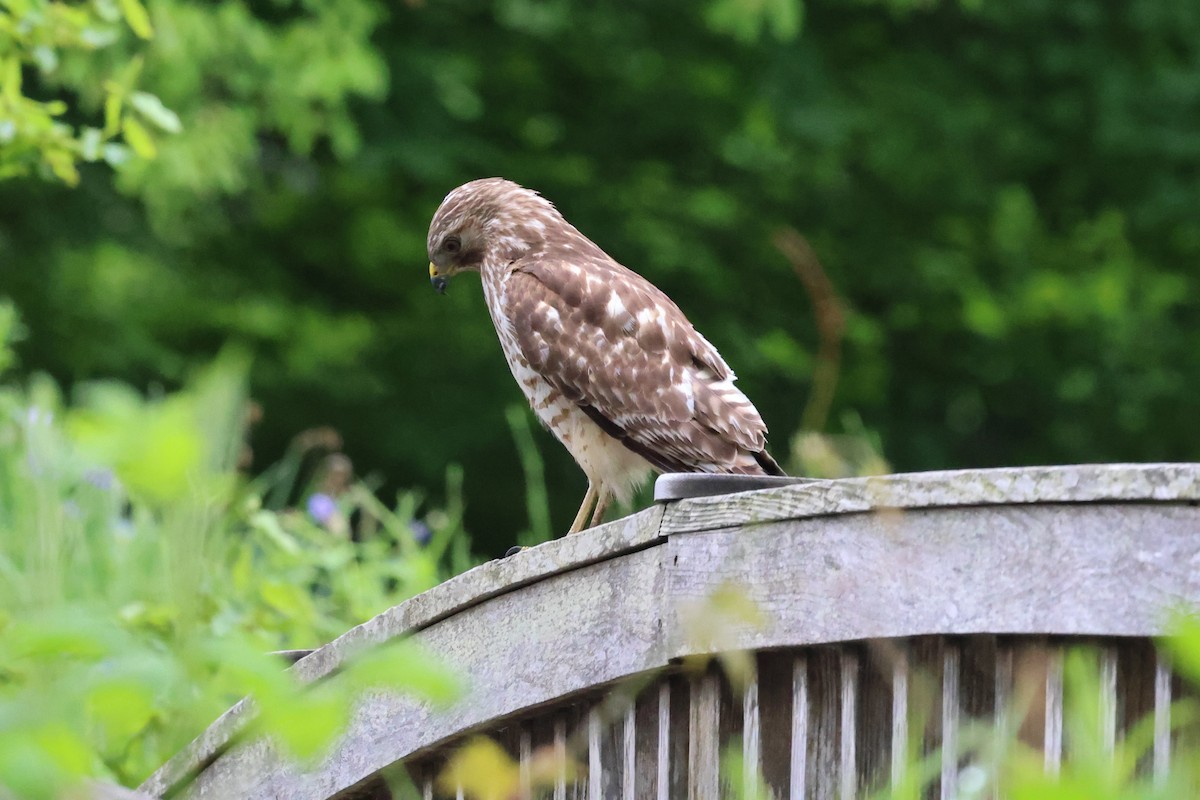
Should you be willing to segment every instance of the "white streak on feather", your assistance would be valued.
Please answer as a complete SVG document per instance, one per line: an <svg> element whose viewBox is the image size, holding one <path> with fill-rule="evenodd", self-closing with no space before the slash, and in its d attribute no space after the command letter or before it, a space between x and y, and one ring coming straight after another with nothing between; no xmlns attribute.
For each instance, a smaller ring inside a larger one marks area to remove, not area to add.
<svg viewBox="0 0 1200 800"><path fill-rule="evenodd" d="M607 313L612 317L619 317L628 313L624 304L618 295L615 291L610 293L609 299L606 308Z"/></svg>

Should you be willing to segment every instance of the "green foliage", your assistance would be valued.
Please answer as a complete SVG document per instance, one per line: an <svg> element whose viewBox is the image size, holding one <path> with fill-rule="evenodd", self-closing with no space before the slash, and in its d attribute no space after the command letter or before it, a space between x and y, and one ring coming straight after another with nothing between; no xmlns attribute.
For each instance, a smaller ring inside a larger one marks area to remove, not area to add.
<svg viewBox="0 0 1200 800"><path fill-rule="evenodd" d="M154 34L148 13L140 0L98 0L83 4L46 0L4 0L0 5L0 178L34 173L51 175L72 186L79 182L78 162L104 161L115 167L128 163L132 156L153 160L157 151L153 130L178 134L181 120L154 95L135 88L142 71L142 56L135 55ZM39 97L64 91L83 92L91 113L103 108L103 125L75 125L62 121L72 109L68 100ZM105 62L98 52L109 49L122 51L124 63L101 72L94 69ZM35 69L40 79L34 91L28 93L22 72ZM88 71L81 75L77 69L82 63Z"/></svg>
<svg viewBox="0 0 1200 800"><path fill-rule="evenodd" d="M435 529L426 547L414 540L415 497L405 495L390 509L360 484L346 486L320 521L299 511L263 509L264 484L247 482L233 470L243 426L245 359L229 354L191 380L184 391L145 399L112 382L84 387L76 404L65 404L54 384L44 378L0 385L0 792L22 798L53 798L86 775L135 785L241 697L250 694L259 711L252 731L274 736L299 760L319 756L345 722L359 692L386 687L443 703L456 697L461 681L409 640L364 652L334 675L312 686L299 685L272 650L315 647L464 566L458 511L429 513L424 521ZM344 522L356 519L354 539ZM11 313L0 320L12 328Z"/></svg>
<svg viewBox="0 0 1200 800"><path fill-rule="evenodd" d="M1200 165L1200 13L1187 3L973 2L795 0L588 4L577 0L383 4L377 0L257 3L157 1L147 5L155 38L142 41L119 19L117 40L99 49L65 51L52 75L31 67L22 72L25 97L69 103L71 120L101 113L107 81L142 59L137 85L179 115L180 133L155 136L156 160L131 159L110 183L102 169L87 170L80 192L23 180L0 184L0 284L29 321L20 359L68 383L103 376L175 386L230 338L255 352L251 391L265 411L254 449L272 459L315 420L336 426L364 470L377 469L396 485L439 486L448 463L464 465L468 523L489 550L501 553L529 523L506 407L522 402L499 352L478 288L466 279L445 298L433 297L424 272L426 224L444 193L466 179L500 173L544 191L583 232L671 294L728 359L770 426L772 449L786 460L794 433L865 436L896 470L1059 462L1197 459L1200 447L1191 388L1200 384L1200 351L1189 334L1200 317L1200 183L1192 179ZM779 248L778 231L798 230L843 306L836 384L824 379L823 340L811 293ZM559 445L537 431L555 532L566 527L585 486ZM121 107L153 132L157 106L131 99ZM790 459L791 469L809 469L813 461L804 451ZM861 458L834 453L855 472Z"/></svg>
<svg viewBox="0 0 1200 800"><path fill-rule="evenodd" d="M0 377L16 363L16 357L11 345L17 338L21 330L17 313L15 308L10 302L0 301Z"/></svg>

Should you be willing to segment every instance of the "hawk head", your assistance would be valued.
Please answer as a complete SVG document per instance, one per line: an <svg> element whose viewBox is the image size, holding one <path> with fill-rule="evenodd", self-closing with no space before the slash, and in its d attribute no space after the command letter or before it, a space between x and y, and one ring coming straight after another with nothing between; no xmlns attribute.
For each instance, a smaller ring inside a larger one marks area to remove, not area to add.
<svg viewBox="0 0 1200 800"><path fill-rule="evenodd" d="M566 224L551 203L535 192L503 178L485 178L461 185L447 194L431 221L427 242L430 281L438 293L444 293L449 277L461 271L480 271L487 264L504 265L544 247L547 231Z"/></svg>

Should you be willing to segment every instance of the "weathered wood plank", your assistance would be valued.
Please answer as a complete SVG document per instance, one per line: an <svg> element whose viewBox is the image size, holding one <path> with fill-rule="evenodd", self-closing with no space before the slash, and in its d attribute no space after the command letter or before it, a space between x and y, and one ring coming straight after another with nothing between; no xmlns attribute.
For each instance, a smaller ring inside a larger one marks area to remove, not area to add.
<svg viewBox="0 0 1200 800"><path fill-rule="evenodd" d="M658 800L658 785L661 778L665 779L665 773L660 776L660 725L667 721L659 721L665 703L669 715L669 682L661 677L656 684L652 684L638 695L635 707L635 755L633 800Z"/></svg>
<svg viewBox="0 0 1200 800"><path fill-rule="evenodd" d="M857 648L862 655L859 679L858 708L855 721L856 731L856 753L858 780L858 797L863 797L888 785L891 766L894 703L893 688L893 666L899 650L894 642L873 640Z"/></svg>
<svg viewBox="0 0 1200 800"><path fill-rule="evenodd" d="M668 592L676 609L686 602L698 603L721 587L736 586L763 611L767 625L734 631L721 642L725 647L751 649L927 634L1028 633L1143 636L1163 632L1162 609L1183 602L1200 602L1200 574L1193 567L1200 506L1131 503L1118 505L999 506L821 518L762 524L725 531L675 535L668 540ZM678 657L696 653L696 642L688 640L676 610L666 623L669 655Z"/></svg>
<svg viewBox="0 0 1200 800"><path fill-rule="evenodd" d="M849 649L842 649L840 660L840 678L841 684L840 699L839 800L854 800L857 794L858 780L856 748L858 731L858 686L860 665L858 654Z"/></svg>
<svg viewBox="0 0 1200 800"><path fill-rule="evenodd" d="M670 800L670 766L672 758L670 735L671 735L671 691L672 687L670 681L663 681L659 691L657 759L656 769L657 777L657 800Z"/></svg>
<svg viewBox="0 0 1200 800"><path fill-rule="evenodd" d="M553 753L558 767L553 786L553 800L566 800L568 787L566 766L568 756L566 730L566 723L564 717L558 716L554 721Z"/></svg>
<svg viewBox="0 0 1200 800"><path fill-rule="evenodd" d="M892 718L890 752L890 779L892 787L897 785L904 774L908 760L909 738L908 700L909 688L909 664L907 648L896 650L892 665L891 685L892 691Z"/></svg>
<svg viewBox="0 0 1200 800"><path fill-rule="evenodd" d="M947 643L943 651L941 706L941 734L942 738L941 779L940 791L942 800L952 800L958 795L958 764L960 713L960 668L961 656L959 646L955 643Z"/></svg>
<svg viewBox="0 0 1200 800"><path fill-rule="evenodd" d="M688 765L688 800L709 800L718 797L720 782L719 764L720 760L720 682L718 676L709 671L691 684Z"/></svg>
<svg viewBox="0 0 1200 800"><path fill-rule="evenodd" d="M1171 715L1172 693L1172 672L1166 654L1159 654L1155 667L1154 682L1155 691L1154 702L1154 718L1153 771L1155 786L1165 785L1169 772L1171 755Z"/></svg>
<svg viewBox="0 0 1200 800"><path fill-rule="evenodd" d="M765 786L775 800L785 800L789 797L790 765L793 732L794 652L783 651L760 654L757 659L758 675L760 744L759 749Z"/></svg>
<svg viewBox="0 0 1200 800"><path fill-rule="evenodd" d="M808 659L801 654L794 659L792 681L792 719L790 765L790 800L803 800L807 797L806 790L808 774L808 761L810 719L810 700L808 676Z"/></svg>
<svg viewBox="0 0 1200 800"><path fill-rule="evenodd" d="M994 699L993 714L994 746L999 753L1014 734L1013 719L1014 650L1009 641L999 641L997 645L995 657ZM991 800L1000 800L1005 796L1000 776L996 776L992 787Z"/></svg>
<svg viewBox="0 0 1200 800"><path fill-rule="evenodd" d="M691 683L681 676L671 678L669 746L669 776L668 797L672 800L687 800L689 789L689 765L691 714Z"/></svg>
<svg viewBox="0 0 1200 800"><path fill-rule="evenodd" d="M471 677L469 693L450 709L436 710L413 699L385 693L373 694L370 706L359 711L331 756L319 768L306 772L280 756L264 741L251 742L213 763L185 796L225 800L243 790L259 796L286 796L295 800L321 800L410 754L462 731L543 703L666 663L661 651L660 604L662 595L661 546L630 553L621 559L598 563L527 586L520 594L503 595L472 607L421 631L416 637L450 666ZM636 585L641 591L625 591Z"/></svg>
<svg viewBox="0 0 1200 800"><path fill-rule="evenodd" d="M532 733L523 727L519 734L519 789L523 797L528 797L532 795L532 775L531 771L532 749Z"/></svg>
<svg viewBox="0 0 1200 800"><path fill-rule="evenodd" d="M742 696L743 724L743 749L744 783L742 788L743 796L747 798L754 798L759 796L762 770L759 695L759 681L757 673L749 679Z"/></svg>
<svg viewBox="0 0 1200 800"><path fill-rule="evenodd" d="M826 647L814 651L809 655L808 687L810 700L807 743L808 749L806 783L807 797L816 800L835 800L840 794L840 760L841 684L840 654L836 648Z"/></svg>
<svg viewBox="0 0 1200 800"><path fill-rule="evenodd" d="M622 749L623 769L621 794L622 800L635 800L636 794L637 764L637 725L636 721L637 709L636 704L631 702L623 717L622 726Z"/></svg>
<svg viewBox="0 0 1200 800"><path fill-rule="evenodd" d="M683 500L670 505L662 522L662 533L668 535L775 521L855 513L879 509L913 509L1041 503L1078 503L1108 501L1200 501L1200 464L1112 464L1009 468L931 472L820 482L729 495Z"/></svg>
<svg viewBox="0 0 1200 800"><path fill-rule="evenodd" d="M1118 729L1118 651L1113 645L1105 645L1099 649L1099 689L1100 731L1101 741L1107 755L1111 757L1115 751Z"/></svg>
<svg viewBox="0 0 1200 800"><path fill-rule="evenodd" d="M1063 654L1061 648L1051 647L1047 653L1046 664L1045 695L1044 749L1044 760L1046 772L1053 775L1059 774L1063 752L1063 719L1064 715L1063 676Z"/></svg>
<svg viewBox="0 0 1200 800"><path fill-rule="evenodd" d="M603 759L601 738L602 726L599 708L594 708L589 711L587 718L588 740L588 800L603 800L603 772L605 764Z"/></svg>

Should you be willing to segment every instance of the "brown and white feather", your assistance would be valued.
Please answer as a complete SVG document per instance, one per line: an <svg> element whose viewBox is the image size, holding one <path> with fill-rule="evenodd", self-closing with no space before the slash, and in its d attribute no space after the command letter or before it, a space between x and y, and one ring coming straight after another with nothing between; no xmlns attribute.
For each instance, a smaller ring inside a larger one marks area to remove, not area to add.
<svg viewBox="0 0 1200 800"><path fill-rule="evenodd" d="M675 303L646 279L616 262L563 218L546 199L507 180L487 179L468 183L448 195L430 227L431 254L439 237L475 222L484 230L487 243L479 262L486 302L510 369L540 420L558 437L593 482L624 501L650 471L782 473L766 451L766 427L751 401L734 385L735 375L710 342L698 333Z"/></svg>

